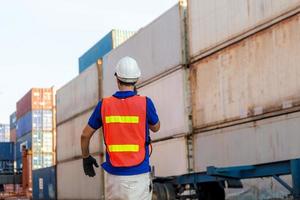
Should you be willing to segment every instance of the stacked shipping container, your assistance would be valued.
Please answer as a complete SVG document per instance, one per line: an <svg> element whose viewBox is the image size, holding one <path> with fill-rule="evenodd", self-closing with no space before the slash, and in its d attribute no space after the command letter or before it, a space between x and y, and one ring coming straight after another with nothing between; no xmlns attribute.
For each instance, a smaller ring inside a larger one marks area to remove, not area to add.
<svg viewBox="0 0 300 200"><path fill-rule="evenodd" d="M50 167L34 170L32 174L33 180L33 192L32 190L33 195L33 199L43 199L52 200L56 199L56 175L55 166L51 166L53 167Z"/></svg>
<svg viewBox="0 0 300 200"><path fill-rule="evenodd" d="M112 49L117 47L127 39L134 34L134 32L128 31L113 30L90 49L81 57L79 59L79 67L80 75L60 89L57 93L57 133L57 171L58 197L61 199L81 199L85 198L90 199L97 199L104 195L103 174L97 174L94 185L87 189L84 185L89 185L93 182L82 173L81 172L79 177L73 177L70 173L82 170L80 142L80 136L83 129L87 122L87 118L91 115L92 110L96 105L101 95L100 82L102 77L101 70L98 70L98 59L102 57ZM94 154L103 154L102 142L100 142L100 133L97 133L94 137L89 151ZM73 184L69 184L69 180L73 182ZM64 148L68 145L68 149Z"/></svg>
<svg viewBox="0 0 300 200"><path fill-rule="evenodd" d="M17 110L16 114L17 118L17 127L16 131L17 137L16 151L17 167L21 167L22 151L22 146L32 150L33 153L32 158L33 169L35 169L52 166L55 162L54 147L54 140L55 132L54 117L55 113L54 112L55 108L54 99L55 93L53 88L32 88L17 104Z"/></svg>
<svg viewBox="0 0 300 200"><path fill-rule="evenodd" d="M9 142L10 138L9 125L7 124L0 124L0 142Z"/></svg>
<svg viewBox="0 0 300 200"><path fill-rule="evenodd" d="M185 6L177 4L150 24L138 32L121 46L115 49L106 55L103 60L103 94L105 97L113 94L117 89L117 85L114 76L115 67L120 58L126 56L130 56L136 59L142 71L142 77L137 86L139 94L149 96L153 100L160 118L161 124L161 129L158 133L151 135L153 142L153 153L151 157L151 161L154 166L156 175L176 175L188 172L187 147L187 140L186 136L190 132L188 115L189 115L187 86L187 71L184 67L185 61L185 46L183 40L185 32L184 30ZM178 158L180 161L172 159L174 149L178 149Z"/></svg>
<svg viewBox="0 0 300 200"><path fill-rule="evenodd" d="M88 117L90 116L100 97L99 82L101 77L96 66L87 69L77 77L57 91L56 102L57 100L57 189L58 199L100 199L104 194L102 173L98 173L94 179L89 178L83 173L81 155L80 138L82 131L87 122ZM99 163L99 155L103 153L102 148L102 142L100 142L101 133L99 130L92 138L90 146L90 153L96 156ZM73 176L75 172L77 176Z"/></svg>
<svg viewBox="0 0 300 200"><path fill-rule="evenodd" d="M193 128L194 132L194 171L203 171L208 166L228 166L263 163L300 157L300 146L294 142L300 140L299 134L297 133L299 121L299 80L297 76L299 72L299 53L300 29L299 0L280 1L267 1L263 0L247 1L209 1L189 0L189 31L190 74L191 82ZM274 198L283 198L288 192L271 179L244 181L246 188L240 197L242 199L247 195L251 199Z"/></svg>
<svg viewBox="0 0 300 200"><path fill-rule="evenodd" d="M80 136L85 125L87 124L88 118L100 98L110 95L117 90L114 79L114 67L120 58L127 55L136 58L142 68L143 74L143 79L139 86L141 94L148 95L155 100L157 91L165 96L158 96L159 100L158 108L166 110L160 110L163 130L161 135L153 136L158 140L164 138L168 138L177 134L179 138L164 142L155 143L156 149L161 149L157 151L158 152L163 150L171 156L173 152L173 148L177 147L181 151L178 155L182 160L186 160L186 139L181 136L188 132L185 99L185 88L184 81L186 77L185 71L182 67L184 56L181 51L182 47L181 39L182 29L180 21L183 20L183 11L181 6L176 5L165 14L145 28L141 30L120 46L105 56L103 60L103 66L101 59L94 65L90 67L69 83L57 91L57 177L58 199L101 199L104 194L104 181L102 171L93 180L85 176L82 169L80 142ZM187 166L186 161L176 167L178 168L168 170L173 162L168 163L166 159L162 159L155 150L152 155L154 162L159 163L156 171L161 175L165 172L180 174L187 171ZM103 143L101 139L102 133L100 130L91 140L90 151L93 155L99 154L103 155ZM177 119L173 118L166 113L177 110L181 118ZM179 79L177 91L181 93L172 93L171 85L175 83ZM170 117L178 122L175 127L167 122ZM172 97L177 100L172 104L167 104L168 100L167 96ZM165 42L165 46L158 45L151 48L144 48L150 45L153 45ZM161 73L168 71L164 77L159 77ZM78 172L78 176L73 176L73 172ZM101 155L100 162L104 159ZM177 94L182 95L178 99ZM99 156L97 158L99 162Z"/></svg>
<svg viewBox="0 0 300 200"><path fill-rule="evenodd" d="M16 129L17 123L16 112L15 112L11 114L10 117L10 141L16 143Z"/></svg>
<svg viewBox="0 0 300 200"><path fill-rule="evenodd" d="M115 30L115 29L111 31L85 53L79 58L79 73L82 73L83 71L97 62L97 60L101 58L110 51L120 45L134 34L135 32L131 31L121 30Z"/></svg>
<svg viewBox="0 0 300 200"><path fill-rule="evenodd" d="M298 126L299 122L299 107L300 97L298 93L300 85L298 78L299 66L300 6L300 0L289 0L267 1L263 0L247 1L216 0L210 1L189 0L187 19L186 17L185 6L180 4L175 6L149 25L141 30L123 44L106 55L78 77L59 90L57 97L58 113L58 149L58 199L78 199L82 198L99 199L103 196L103 188L105 184L102 173L97 173L96 182L84 177L80 159L80 134L99 98L112 95L117 89L113 74L115 66L119 59L125 56L130 56L136 59L142 69L143 76L138 85L138 92L152 98L156 106L161 122L161 132L152 135L154 149L151 159L157 176L179 175L191 171L203 171L208 166L228 166L244 164L256 164L300 157ZM265 198L276 198L284 196L288 192L281 189L270 179L264 180L244 181L247 191L252 191L253 199ZM92 140L91 151L94 155L103 153L103 145L98 132ZM80 173L80 177L72 176L75 171ZM82 191L82 185L90 189ZM257 184L261 188L255 191ZM68 150L64 146L71 146Z"/></svg>

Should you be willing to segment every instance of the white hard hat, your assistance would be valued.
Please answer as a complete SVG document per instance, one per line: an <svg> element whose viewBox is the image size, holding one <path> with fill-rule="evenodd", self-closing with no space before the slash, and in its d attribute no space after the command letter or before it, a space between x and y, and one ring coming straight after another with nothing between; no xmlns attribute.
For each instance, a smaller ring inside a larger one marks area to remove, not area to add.
<svg viewBox="0 0 300 200"><path fill-rule="evenodd" d="M127 56L128 57L122 57L124 58L120 59L116 67L116 75L119 80L126 83L136 83L141 75L141 71L135 59L132 58Z"/></svg>

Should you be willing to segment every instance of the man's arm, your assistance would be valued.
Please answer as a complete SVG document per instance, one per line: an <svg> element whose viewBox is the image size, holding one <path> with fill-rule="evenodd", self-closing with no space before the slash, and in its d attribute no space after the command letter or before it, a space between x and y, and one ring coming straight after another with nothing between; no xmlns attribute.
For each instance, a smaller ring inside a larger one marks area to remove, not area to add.
<svg viewBox="0 0 300 200"><path fill-rule="evenodd" d="M158 132L160 128L160 122L154 105L152 101L149 97L146 98L147 104L147 116L149 128L152 132Z"/></svg>
<svg viewBox="0 0 300 200"><path fill-rule="evenodd" d="M88 124L83 130L81 137L81 145L82 153L82 157L85 158L89 157L89 146L90 140L92 136L95 132L96 130L91 127Z"/></svg>
<svg viewBox="0 0 300 200"><path fill-rule="evenodd" d="M149 124L149 129L153 132L158 132L160 129L160 121L159 121L154 125Z"/></svg>

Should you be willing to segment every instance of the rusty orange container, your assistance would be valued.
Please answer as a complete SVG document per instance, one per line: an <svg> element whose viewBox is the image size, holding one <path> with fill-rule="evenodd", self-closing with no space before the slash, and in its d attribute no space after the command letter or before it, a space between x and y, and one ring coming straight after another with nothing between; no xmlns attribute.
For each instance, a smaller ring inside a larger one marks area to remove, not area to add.
<svg viewBox="0 0 300 200"><path fill-rule="evenodd" d="M16 115L18 120L20 118L28 112L34 110L49 110L53 109L54 105L54 92L53 88L33 88L22 97L17 103L17 110Z"/></svg>

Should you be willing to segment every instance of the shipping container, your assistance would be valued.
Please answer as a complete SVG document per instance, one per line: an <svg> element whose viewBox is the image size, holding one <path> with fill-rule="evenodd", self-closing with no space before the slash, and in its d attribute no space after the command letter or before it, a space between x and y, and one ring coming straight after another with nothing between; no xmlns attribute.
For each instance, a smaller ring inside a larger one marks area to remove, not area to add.
<svg viewBox="0 0 300 200"><path fill-rule="evenodd" d="M244 33L253 33L253 29L258 28L264 28L261 24L274 20L288 11L297 8L300 4L300 0L254 0L250 1L230 0L212 0L208 1L204 0L189 0L188 11L189 16L188 25L189 36L190 58L195 61L202 54L218 46L223 47L229 41L235 39Z"/></svg>
<svg viewBox="0 0 300 200"><path fill-rule="evenodd" d="M113 49L117 47L129 38L135 33L134 31L118 30L115 29L111 31L92 47L79 58L79 73L81 73L86 69L96 63L98 59L102 58L102 57Z"/></svg>
<svg viewBox="0 0 300 200"><path fill-rule="evenodd" d="M182 35L183 13L185 8L180 5L176 5L151 23L137 32L137 33L117 48L107 54L103 58L103 92L104 96L110 96L116 91L117 87L114 75L116 65L121 58L127 56L133 57L138 63L142 72L142 76L140 82L141 83L154 77L159 75L163 72L179 67L184 63L183 58L184 58L183 51L184 46L181 39L183 34Z"/></svg>
<svg viewBox="0 0 300 200"><path fill-rule="evenodd" d="M34 170L37 169L49 167L54 165L54 153L51 152L47 153L48 152L39 153L33 152L32 157L32 166Z"/></svg>
<svg viewBox="0 0 300 200"><path fill-rule="evenodd" d="M0 142L0 161L14 161L14 143L12 142Z"/></svg>
<svg viewBox="0 0 300 200"><path fill-rule="evenodd" d="M79 160L75 160L68 162L64 162L57 165L57 191L58 199L72 200L81 199L86 199L93 200L104 199L104 192L103 186L104 188L103 177L103 170L96 168L96 176L92 178L85 175L82 166L82 159L77 159ZM99 156L94 156L97 161L99 164Z"/></svg>
<svg viewBox="0 0 300 200"><path fill-rule="evenodd" d="M53 117L52 110L35 110L27 113L23 116L17 120L17 136L18 138L32 131L52 131L53 127Z"/></svg>
<svg viewBox="0 0 300 200"><path fill-rule="evenodd" d="M47 199L48 200L52 200L56 199L56 169L54 165L53 167L49 167L41 169L33 170L32 174L33 182L33 199L38 200L38 199L43 200Z"/></svg>
<svg viewBox="0 0 300 200"><path fill-rule="evenodd" d="M300 123L300 112L299 112L273 117L230 127L209 131L197 134L194 136L195 150L194 158L196 171L205 171L207 166L213 166L220 167L242 165L248 165L292 159L300 157L300 149L299 145L300 137L299 133ZM261 197L276 198L281 198L288 193L288 192L276 183L276 181L269 179L264 179L265 181L256 179L252 181L243 181L245 186L240 195L245 192L251 196L256 195L257 199L264 199ZM228 191L229 194L233 195L234 191ZM288 176L289 180L291 184L290 176Z"/></svg>
<svg viewBox="0 0 300 200"><path fill-rule="evenodd" d="M100 84L99 82L100 76L98 73L98 69L96 63L94 66L89 68L82 73L64 86L57 91L56 99L57 109L57 124L58 126L62 123L95 107L99 99L100 91Z"/></svg>
<svg viewBox="0 0 300 200"><path fill-rule="evenodd" d="M37 153L42 153L46 152L50 153L54 151L53 142L53 134L52 132L38 131L33 131L32 134L32 152Z"/></svg>
<svg viewBox="0 0 300 200"><path fill-rule="evenodd" d="M188 172L187 147L186 137L179 137L181 138L176 138L162 141L153 143L152 145L153 147L152 156L151 154L150 160L151 166L154 166L154 170L155 176L166 176L179 175L184 174ZM176 155L176 157L173 156Z"/></svg>
<svg viewBox="0 0 300 200"><path fill-rule="evenodd" d="M250 118L259 115L298 106L300 102L299 88L300 84L299 74L300 30L300 13L283 21L269 28L247 38L212 55L191 65L191 80L194 128L199 128L221 123L239 120L245 118Z"/></svg>
<svg viewBox="0 0 300 200"><path fill-rule="evenodd" d="M187 70L181 69L168 75L153 82L138 89L139 94L147 96L151 98L156 108L161 123L161 127L158 133L151 134L152 140L155 140L164 138L171 137L182 134L185 134L189 132L188 111L188 106L186 90L187 90L186 71ZM176 88L176 92L174 92L174 88Z"/></svg>
<svg viewBox="0 0 300 200"><path fill-rule="evenodd" d="M21 118L24 115L29 112L33 110L51 110L55 107L54 102L55 92L53 88L32 88L30 91L17 102L17 109L16 113L17 119Z"/></svg>
<svg viewBox="0 0 300 200"><path fill-rule="evenodd" d="M10 136L9 125L7 124L0 124L0 142L9 142Z"/></svg>
<svg viewBox="0 0 300 200"><path fill-rule="evenodd" d="M15 112L11 114L10 117L10 129L15 129L17 125L17 123L16 112Z"/></svg>
<svg viewBox="0 0 300 200"><path fill-rule="evenodd" d="M77 117L71 120L64 123L57 127L57 160L58 162L70 159L80 158L82 154L81 150L80 139L82 132L82 131L87 124L89 118L92 113L92 111L90 111ZM103 147L102 146L103 141L100 141L100 138L102 138L102 133L101 131L97 131L93 136L90 142L90 149L89 149L91 153L101 152Z"/></svg>

